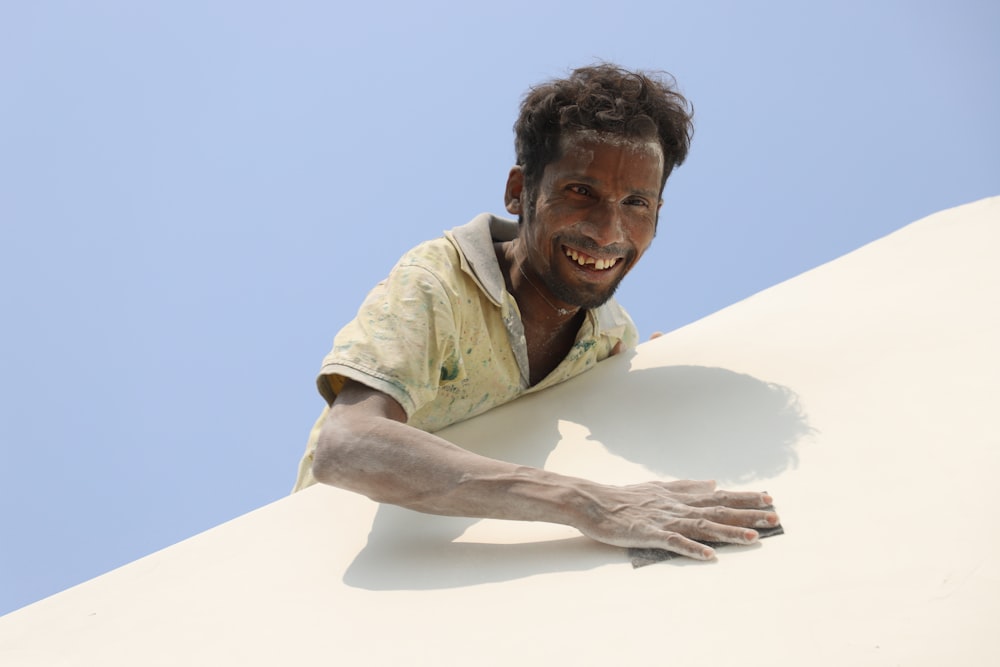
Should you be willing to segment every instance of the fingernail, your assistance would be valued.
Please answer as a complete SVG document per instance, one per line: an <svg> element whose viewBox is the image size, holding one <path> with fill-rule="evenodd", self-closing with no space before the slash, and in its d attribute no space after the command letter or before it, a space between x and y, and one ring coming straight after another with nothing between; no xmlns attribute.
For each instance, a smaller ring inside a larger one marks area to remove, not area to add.
<svg viewBox="0 0 1000 667"><path fill-rule="evenodd" d="M755 524L756 527L767 528L772 527L778 524L779 520L777 514L771 514L764 518L765 519L758 520Z"/></svg>
<svg viewBox="0 0 1000 667"><path fill-rule="evenodd" d="M753 543L758 539L759 535L756 531L749 530L744 533L745 542L749 543Z"/></svg>
<svg viewBox="0 0 1000 667"><path fill-rule="evenodd" d="M773 499L767 492L763 492L761 496L761 500L765 505L769 505L773 504Z"/></svg>

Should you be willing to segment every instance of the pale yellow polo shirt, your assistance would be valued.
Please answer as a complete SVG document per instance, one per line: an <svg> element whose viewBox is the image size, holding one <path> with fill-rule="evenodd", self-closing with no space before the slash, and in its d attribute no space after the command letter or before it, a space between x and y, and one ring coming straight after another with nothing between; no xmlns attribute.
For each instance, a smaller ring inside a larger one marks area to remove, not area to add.
<svg viewBox="0 0 1000 667"><path fill-rule="evenodd" d="M631 318L614 299L587 313L573 347L559 366L535 386L530 386L527 351L518 304L506 288L494 251L494 242L511 240L517 237L517 223L484 213L466 224L445 233L444 237L421 244L403 256L389 275L368 294L356 317L336 335L332 350L325 358L316 384L329 405L348 377L393 397L405 409L409 424L430 433L479 414L523 395L549 387L579 374L610 355L617 342L626 350L636 346L638 336ZM311 432L294 491L315 483L311 472L312 458L325 409Z"/></svg>

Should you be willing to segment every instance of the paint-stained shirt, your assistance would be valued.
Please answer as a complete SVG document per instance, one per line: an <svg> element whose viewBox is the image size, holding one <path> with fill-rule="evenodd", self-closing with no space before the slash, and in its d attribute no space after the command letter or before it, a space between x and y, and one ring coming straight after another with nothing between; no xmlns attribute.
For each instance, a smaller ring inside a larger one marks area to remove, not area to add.
<svg viewBox="0 0 1000 667"><path fill-rule="evenodd" d="M317 383L320 392L330 405L348 377L387 394L402 406L411 425L431 433L529 393L555 385L579 374L608 357L620 341L624 350L635 346L639 336L629 315L614 299L588 312L569 353L549 375L532 387L529 383L528 355L521 316L516 301L507 290L493 244L517 237L517 223L484 213L466 224L446 232L444 237L421 244L403 256L388 276L369 293L355 318L336 335L331 352L324 359ZM295 491L314 483L310 469L323 412L312 431L300 467Z"/></svg>

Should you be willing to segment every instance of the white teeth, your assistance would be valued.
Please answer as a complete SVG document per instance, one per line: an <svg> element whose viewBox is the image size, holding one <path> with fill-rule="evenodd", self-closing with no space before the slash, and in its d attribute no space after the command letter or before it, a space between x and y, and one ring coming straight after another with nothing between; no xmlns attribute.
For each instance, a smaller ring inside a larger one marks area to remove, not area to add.
<svg viewBox="0 0 1000 667"><path fill-rule="evenodd" d="M604 270L612 268L616 265L618 258L604 259L595 259L589 256L583 255L572 249L566 247L565 253L568 257L577 262L580 266L584 266L588 264L593 264L594 268L598 270Z"/></svg>

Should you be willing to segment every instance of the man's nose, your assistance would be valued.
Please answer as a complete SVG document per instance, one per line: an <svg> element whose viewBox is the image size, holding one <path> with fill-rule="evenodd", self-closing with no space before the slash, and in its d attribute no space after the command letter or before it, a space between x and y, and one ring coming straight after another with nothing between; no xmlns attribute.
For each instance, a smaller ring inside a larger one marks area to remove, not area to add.
<svg viewBox="0 0 1000 667"><path fill-rule="evenodd" d="M585 230L588 236L600 246L607 246L624 242L626 239L626 235L623 212L619 203L612 201L602 201L599 205L594 207L587 221L587 226Z"/></svg>

